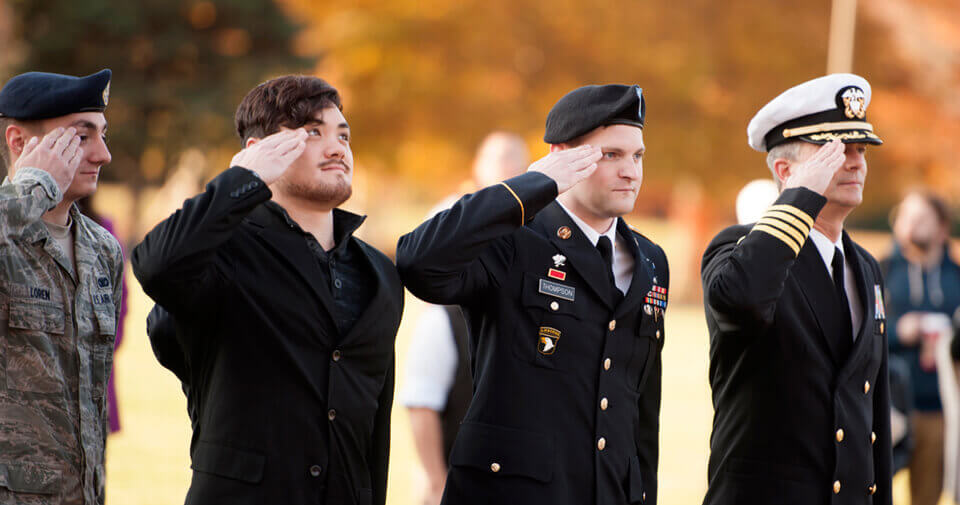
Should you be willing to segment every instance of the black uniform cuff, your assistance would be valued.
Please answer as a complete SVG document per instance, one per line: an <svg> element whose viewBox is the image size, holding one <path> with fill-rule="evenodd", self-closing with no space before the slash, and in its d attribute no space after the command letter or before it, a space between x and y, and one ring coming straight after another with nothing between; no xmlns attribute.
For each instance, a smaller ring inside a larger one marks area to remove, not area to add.
<svg viewBox="0 0 960 505"><path fill-rule="evenodd" d="M528 172L519 176L514 177L500 183L501 186L505 187L516 201L520 210L521 224L528 222L541 210L555 200L558 195L558 190L556 182L548 176L538 172Z"/></svg>
<svg viewBox="0 0 960 505"><path fill-rule="evenodd" d="M816 218L827 201L825 197L804 187L786 189L773 204L756 223L751 231L763 232L780 240L798 255L811 231Z"/></svg>

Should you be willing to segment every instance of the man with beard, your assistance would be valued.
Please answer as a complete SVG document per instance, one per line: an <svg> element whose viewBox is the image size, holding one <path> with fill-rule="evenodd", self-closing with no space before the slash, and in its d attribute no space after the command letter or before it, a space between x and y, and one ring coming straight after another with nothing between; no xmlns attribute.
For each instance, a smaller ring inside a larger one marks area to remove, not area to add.
<svg viewBox="0 0 960 505"><path fill-rule="evenodd" d="M397 252L398 267L411 292L429 302L461 305L467 320L474 395L452 449L442 503L452 505L485 504L566 505L656 503L663 325L669 274L663 249L627 226L621 217L632 211L642 182L645 103L639 86L605 85L580 87L561 98L548 114L544 139L552 152L529 166L528 172L468 195L400 239Z"/></svg>
<svg viewBox="0 0 960 505"><path fill-rule="evenodd" d="M861 203L867 168L865 152L868 145L882 143L865 117L872 93L868 81L853 74L834 74L809 81L789 89L763 107L748 125L749 146L767 154L767 163L781 192L777 200L755 224L731 226L716 236L703 255L702 276L706 317L710 335L710 380L715 411L709 465L709 485L704 505L739 504L827 505L891 503L891 446L890 405L882 279L878 263L843 231L844 219Z"/></svg>
<svg viewBox="0 0 960 505"><path fill-rule="evenodd" d="M884 262L887 293L889 324L888 336L891 356L900 357L908 367L913 401L910 419L913 453L909 464L910 472L911 505L934 505L939 501L944 479L944 421L935 356L938 338L948 338L951 319L960 305L960 267L950 258L948 244L951 221L949 208L942 199L927 190L915 190L908 193L897 208L893 222L894 247L891 256Z"/></svg>
<svg viewBox="0 0 960 505"><path fill-rule="evenodd" d="M105 393L113 356L113 347L120 311L122 256L119 244L105 229L81 213L75 202L96 192L101 168L112 160L106 141L107 122L103 113L109 101L110 69L81 78L33 71L13 78L0 90L0 124L6 145L1 150L9 170L0 191L0 378L0 503L35 504L104 504L105 467L104 463L108 416Z"/></svg>
<svg viewBox="0 0 960 505"><path fill-rule="evenodd" d="M350 197L354 165L349 130L336 89L317 77L285 76L260 84L245 97L236 113L236 127L244 147L233 159L231 167L212 180L203 191L152 230L132 253L133 268L146 293L169 312L175 323L177 346L160 346L181 353L195 421L191 449L193 477L186 504L381 504L385 504L390 420L394 380L394 342L402 311L403 291L394 266L386 256L352 235L365 218L336 208Z"/></svg>

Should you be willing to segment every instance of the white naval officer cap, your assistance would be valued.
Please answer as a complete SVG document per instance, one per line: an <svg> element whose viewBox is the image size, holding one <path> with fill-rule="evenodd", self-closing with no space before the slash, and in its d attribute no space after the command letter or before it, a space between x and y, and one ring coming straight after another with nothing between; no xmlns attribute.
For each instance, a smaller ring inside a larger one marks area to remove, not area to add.
<svg viewBox="0 0 960 505"><path fill-rule="evenodd" d="M754 150L765 152L782 143L792 140L801 140L816 144L823 144L838 138L845 143L861 143L882 144L882 140L873 132L873 127L866 119L866 110L871 100L871 87L867 80L857 75L846 73L837 73L810 80L786 90L759 110L747 127L748 143Z"/></svg>

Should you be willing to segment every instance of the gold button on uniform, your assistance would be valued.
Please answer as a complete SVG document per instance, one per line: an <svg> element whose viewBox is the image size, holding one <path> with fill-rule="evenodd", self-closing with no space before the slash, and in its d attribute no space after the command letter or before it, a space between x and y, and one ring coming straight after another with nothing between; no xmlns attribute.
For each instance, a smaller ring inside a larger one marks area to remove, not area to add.
<svg viewBox="0 0 960 505"><path fill-rule="evenodd" d="M600 451L603 451L606 445L606 443L605 438L601 437L597 442L597 446Z"/></svg>
<svg viewBox="0 0 960 505"><path fill-rule="evenodd" d="M841 482L838 480L834 482L833 486L833 490L835 494L839 494L839 493L841 489Z"/></svg>
<svg viewBox="0 0 960 505"><path fill-rule="evenodd" d="M871 432L871 442L872 444L875 443L877 437L876 436L875 432Z"/></svg>
<svg viewBox="0 0 960 505"><path fill-rule="evenodd" d="M865 381L864 386L864 392L866 395L869 391L871 386L869 381Z"/></svg>
<svg viewBox="0 0 960 505"><path fill-rule="evenodd" d="M616 327L616 320L611 320L608 325L608 329L611 331L614 331Z"/></svg>
<svg viewBox="0 0 960 505"><path fill-rule="evenodd" d="M552 301L550 305L551 310L556 311L559 309L559 303L555 301Z"/></svg>
<svg viewBox="0 0 960 505"><path fill-rule="evenodd" d="M645 501L646 497L645 491L644 493L643 491L641 498L642 501Z"/></svg>
<svg viewBox="0 0 960 505"><path fill-rule="evenodd" d="M605 370L609 370L611 368L612 362L610 358L606 358L603 363L603 366Z"/></svg>
<svg viewBox="0 0 960 505"><path fill-rule="evenodd" d="M602 398L600 402L600 406L601 410L606 410L608 407L608 400L605 396L604 398Z"/></svg>
<svg viewBox="0 0 960 505"><path fill-rule="evenodd" d="M844 438L844 432L842 428L836 431L836 438L837 442L842 442Z"/></svg>
<svg viewBox="0 0 960 505"><path fill-rule="evenodd" d="M491 471L495 473L499 472L501 468L501 465L496 462L492 462L490 466Z"/></svg>
<svg viewBox="0 0 960 505"><path fill-rule="evenodd" d="M874 495L877 489L877 485L875 483L868 488L868 495Z"/></svg>
<svg viewBox="0 0 960 505"><path fill-rule="evenodd" d="M661 337L661 333L660 330L657 330L655 334L657 340L658 339Z"/></svg>

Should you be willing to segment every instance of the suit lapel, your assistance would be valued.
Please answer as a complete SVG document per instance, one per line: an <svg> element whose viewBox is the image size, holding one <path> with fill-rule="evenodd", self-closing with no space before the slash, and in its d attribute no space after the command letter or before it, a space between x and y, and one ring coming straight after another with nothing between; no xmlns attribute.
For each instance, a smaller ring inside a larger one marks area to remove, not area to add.
<svg viewBox="0 0 960 505"><path fill-rule="evenodd" d="M813 241L808 239L801 250L793 270L793 276L798 284L820 327L822 337L836 366L842 365L844 360L841 355L839 339L845 334L844 325L839 312L839 298L822 258Z"/></svg>
<svg viewBox="0 0 960 505"><path fill-rule="evenodd" d="M388 287L390 280L380 266L374 259L367 246L357 241L371 270L375 273L376 279L375 293L361 315L343 340L348 341L356 335L363 335L368 332L371 326L375 324L380 324L384 321L389 321L396 316L399 311L399 307L392 303Z"/></svg>
<svg viewBox="0 0 960 505"><path fill-rule="evenodd" d="M597 249L588 239L558 203L554 201L538 213L535 221L541 231L561 252L566 258L571 267L577 271L587 284L608 307L613 309L613 294L608 275L604 271L604 262ZM558 235L558 229L565 226L570 229L571 235L565 240Z"/></svg>
<svg viewBox="0 0 960 505"><path fill-rule="evenodd" d="M865 267L866 262L855 245L845 231L842 236L846 256L850 262L856 279L857 289L862 306L862 318L861 323L850 359L847 363L857 363L862 352L870 347L865 341L870 340L873 336L874 304L875 303L873 290L866 288L875 282L872 275Z"/></svg>
<svg viewBox="0 0 960 505"><path fill-rule="evenodd" d="M624 314L634 310L640 303L651 288L656 275L652 260L642 252L632 232L622 219L618 219L618 233L623 239L634 258L634 267L631 284L624 298L615 311L616 317L620 317Z"/></svg>
<svg viewBox="0 0 960 505"><path fill-rule="evenodd" d="M277 257L286 260L293 269L299 273L320 301L329 316L333 319L336 313L329 294L321 290L325 288L319 284L323 278L318 262L309 249L303 236L290 230L281 220L269 215L270 211L262 205L251 214L255 221L263 227L258 234L265 244L277 252ZM269 264L263 266L269 269Z"/></svg>

